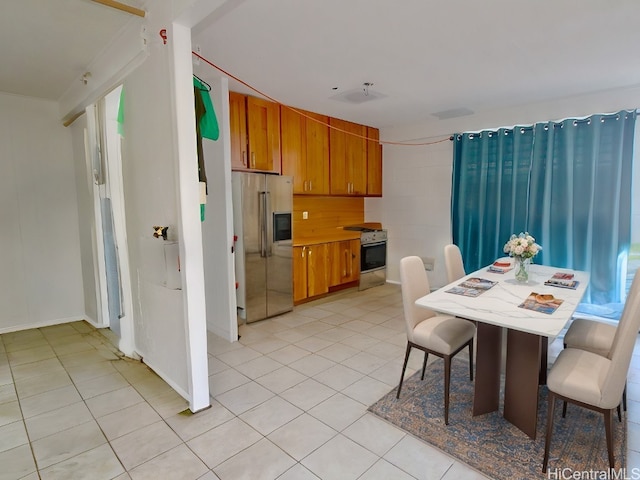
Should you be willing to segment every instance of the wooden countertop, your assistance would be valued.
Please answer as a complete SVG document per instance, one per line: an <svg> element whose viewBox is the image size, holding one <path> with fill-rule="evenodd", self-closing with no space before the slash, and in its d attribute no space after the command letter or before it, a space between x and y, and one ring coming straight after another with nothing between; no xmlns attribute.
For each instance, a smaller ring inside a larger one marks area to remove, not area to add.
<svg viewBox="0 0 640 480"><path fill-rule="evenodd" d="M361 234L357 231L351 231L340 229L333 231L326 231L320 232L312 237L298 237L293 239L293 246L301 246L347 240L358 239L359 241Z"/></svg>

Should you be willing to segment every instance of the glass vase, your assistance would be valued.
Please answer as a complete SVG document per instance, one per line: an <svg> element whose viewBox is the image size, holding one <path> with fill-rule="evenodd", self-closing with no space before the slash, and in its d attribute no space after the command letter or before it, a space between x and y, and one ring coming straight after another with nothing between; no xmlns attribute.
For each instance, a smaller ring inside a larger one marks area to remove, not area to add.
<svg viewBox="0 0 640 480"><path fill-rule="evenodd" d="M530 260L529 258L515 257L515 278L518 282L523 283L527 283L529 279L529 272Z"/></svg>

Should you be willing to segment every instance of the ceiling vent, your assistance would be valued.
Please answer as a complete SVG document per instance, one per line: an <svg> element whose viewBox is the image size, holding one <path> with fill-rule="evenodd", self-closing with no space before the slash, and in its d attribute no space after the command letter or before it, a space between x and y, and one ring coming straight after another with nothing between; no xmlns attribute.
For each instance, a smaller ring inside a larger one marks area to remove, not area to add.
<svg viewBox="0 0 640 480"><path fill-rule="evenodd" d="M440 120L450 119L474 114L475 112L470 109L462 107L463 108L455 108L431 114L436 117Z"/></svg>

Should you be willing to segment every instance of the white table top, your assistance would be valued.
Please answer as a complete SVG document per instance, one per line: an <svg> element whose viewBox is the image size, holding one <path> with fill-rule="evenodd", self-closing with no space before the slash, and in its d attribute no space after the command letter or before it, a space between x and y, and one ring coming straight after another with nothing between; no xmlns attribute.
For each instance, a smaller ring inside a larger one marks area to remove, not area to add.
<svg viewBox="0 0 640 480"><path fill-rule="evenodd" d="M418 299L415 305L436 311L486 323L548 337L554 339L564 327L578 306L588 285L590 274L587 272L533 264L529 267L529 283L523 284L516 281L514 269L502 274L490 272L485 267ZM551 294L564 302L551 314L543 313L519 307L532 292L543 294ZM449 293L445 291L472 277L476 277L499 282L488 290L476 297L470 297ZM580 282L575 290L543 285L556 272L574 273L574 280Z"/></svg>

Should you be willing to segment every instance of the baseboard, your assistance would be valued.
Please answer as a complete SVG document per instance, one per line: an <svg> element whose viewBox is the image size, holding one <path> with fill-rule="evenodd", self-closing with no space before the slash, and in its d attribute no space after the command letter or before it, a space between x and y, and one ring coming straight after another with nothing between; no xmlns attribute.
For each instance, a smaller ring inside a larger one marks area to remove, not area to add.
<svg viewBox="0 0 640 480"><path fill-rule="evenodd" d="M28 324L18 325L0 328L0 334L10 333L20 331L31 329L35 329L45 327L70 323L86 320L85 316L80 316L76 317L69 317L65 318L48 320L40 322L36 322Z"/></svg>

